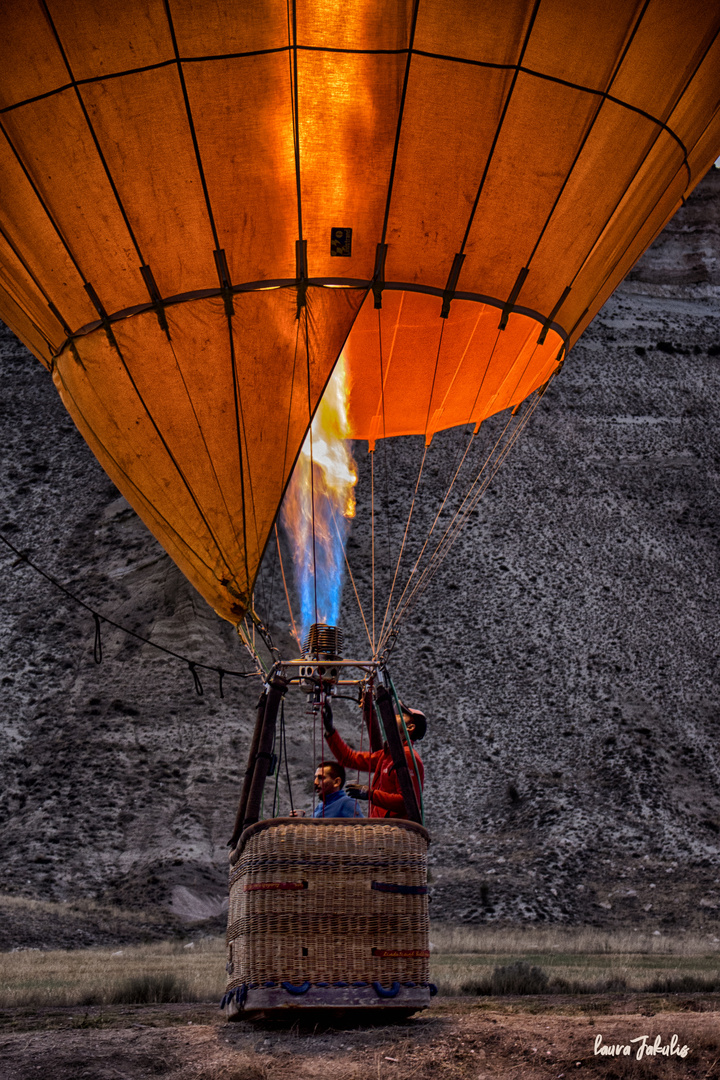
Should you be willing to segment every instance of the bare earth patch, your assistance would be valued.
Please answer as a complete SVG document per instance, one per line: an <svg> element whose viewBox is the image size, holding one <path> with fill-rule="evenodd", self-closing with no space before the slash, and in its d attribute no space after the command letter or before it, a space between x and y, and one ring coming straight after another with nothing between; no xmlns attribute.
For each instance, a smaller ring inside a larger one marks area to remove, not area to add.
<svg viewBox="0 0 720 1080"><path fill-rule="evenodd" d="M335 1080L489 1080L493 1077L532 1080L587 1075L600 1078L653 1077L716 1080L720 1077L720 995L681 995L674 1000L648 996L615 994L582 1001L558 998L473 1000L449 998L406 1022L392 1025L329 1027L320 1023L297 1025L226 1023L215 1006L200 1005L127 1006L3 1011L0 1015L0 1074L4 1080L30 1080L39 1076L62 1080L139 1080L161 1076L174 1080L317 1080L330 1076ZM604 1044L628 1044L642 1035L668 1046L673 1035L690 1048L685 1059L655 1055L638 1062L635 1055L618 1057L594 1054L598 1034Z"/></svg>

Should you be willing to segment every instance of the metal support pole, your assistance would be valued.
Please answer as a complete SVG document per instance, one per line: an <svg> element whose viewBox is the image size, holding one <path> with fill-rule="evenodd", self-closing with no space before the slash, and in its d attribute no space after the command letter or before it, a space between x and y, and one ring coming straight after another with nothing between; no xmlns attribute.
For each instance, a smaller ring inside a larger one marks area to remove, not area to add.
<svg viewBox="0 0 720 1080"><path fill-rule="evenodd" d="M364 720L368 731L370 751L374 752L382 749L383 744L383 740L377 716L375 710L373 700L372 690L368 689L364 692L362 705Z"/></svg>
<svg viewBox="0 0 720 1080"><path fill-rule="evenodd" d="M229 848L234 849L240 836L256 761L267 701L267 692L264 688L259 698L256 713L256 720L239 802L232 836L228 844Z"/></svg>
<svg viewBox="0 0 720 1080"><path fill-rule="evenodd" d="M403 741L399 731L395 712L390 692L381 684L376 691L376 703L381 717L387 743L393 760L405 806L406 819L422 824L422 817L408 767L403 745Z"/></svg>
<svg viewBox="0 0 720 1080"><path fill-rule="evenodd" d="M281 701L287 689L286 680L276 676L270 684L265 707L262 728L246 805L241 831L259 820L262 795L270 764L275 733L277 716Z"/></svg>

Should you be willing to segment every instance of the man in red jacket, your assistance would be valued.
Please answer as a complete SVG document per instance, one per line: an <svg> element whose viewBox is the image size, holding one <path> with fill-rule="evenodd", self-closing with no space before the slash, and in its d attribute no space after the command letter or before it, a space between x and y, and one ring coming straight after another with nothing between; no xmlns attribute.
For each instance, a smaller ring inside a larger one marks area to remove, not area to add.
<svg viewBox="0 0 720 1080"><path fill-rule="evenodd" d="M382 749L374 752L354 750L346 744L335 729L330 704L326 703L323 709L323 721L328 744L337 761L346 768L353 768L371 773L372 778L369 787L358 784L346 784L346 790L352 799L370 799L369 817L385 817L406 818L407 814L397 775L391 754L385 742ZM424 778L423 762L414 747L405 743L404 749L409 772L419 806ZM418 710L410 709L403 705L405 724L411 744L422 739L426 730L426 717ZM397 718L400 734L404 741L404 734L401 720ZM417 775L421 781L418 787Z"/></svg>

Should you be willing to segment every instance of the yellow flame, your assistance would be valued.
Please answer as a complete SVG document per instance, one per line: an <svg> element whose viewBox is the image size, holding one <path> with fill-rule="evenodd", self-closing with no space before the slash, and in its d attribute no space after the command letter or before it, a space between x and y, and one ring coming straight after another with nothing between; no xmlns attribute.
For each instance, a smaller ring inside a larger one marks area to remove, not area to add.
<svg viewBox="0 0 720 1080"><path fill-rule="evenodd" d="M341 356L331 377L312 423L312 447L309 434L300 453L309 461L311 453L321 484L321 491L331 499L335 507L347 518L355 517L355 502L354 487L357 482L357 469L348 443L349 427L347 408L347 393L345 359Z"/></svg>
<svg viewBox="0 0 720 1080"><path fill-rule="evenodd" d="M282 522L293 549L296 582L300 596L302 632L303 638L312 622L337 623L343 575L344 549L350 521L355 515L355 485L357 481L357 471L348 440L349 431L345 361L341 356L324 393L299 456L282 508Z"/></svg>

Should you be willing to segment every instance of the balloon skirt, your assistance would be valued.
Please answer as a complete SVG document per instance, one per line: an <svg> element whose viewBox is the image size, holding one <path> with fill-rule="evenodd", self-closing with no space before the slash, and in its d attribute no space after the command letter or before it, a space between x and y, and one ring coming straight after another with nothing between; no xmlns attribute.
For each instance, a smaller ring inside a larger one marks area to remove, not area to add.
<svg viewBox="0 0 720 1080"><path fill-rule="evenodd" d="M410 1012L426 1007L435 988L429 983L429 928L427 882L427 831L415 823L397 819L314 819L280 818L263 821L247 829L231 858L227 945L227 990L222 1003L228 1019L306 1009L400 1009Z"/></svg>

